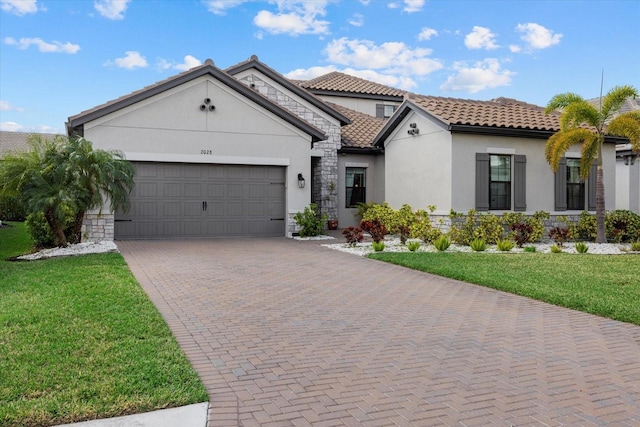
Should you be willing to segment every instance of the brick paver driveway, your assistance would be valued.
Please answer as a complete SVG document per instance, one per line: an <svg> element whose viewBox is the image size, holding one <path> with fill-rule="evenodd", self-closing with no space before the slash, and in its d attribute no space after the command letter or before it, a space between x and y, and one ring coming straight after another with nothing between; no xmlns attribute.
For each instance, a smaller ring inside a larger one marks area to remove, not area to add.
<svg viewBox="0 0 640 427"><path fill-rule="evenodd" d="M441 278L323 248L320 243L277 238L259 239L118 242L119 247L136 277L161 311L206 386L210 397L209 426L226 425L313 425L318 426L341 425L481 425L520 426L529 425L640 426L640 327L565 309L473 285Z"/></svg>

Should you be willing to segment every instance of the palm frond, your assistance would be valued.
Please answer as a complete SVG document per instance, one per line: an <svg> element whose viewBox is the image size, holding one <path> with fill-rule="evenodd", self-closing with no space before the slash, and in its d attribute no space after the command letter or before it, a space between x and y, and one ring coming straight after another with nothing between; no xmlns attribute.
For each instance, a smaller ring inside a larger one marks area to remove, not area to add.
<svg viewBox="0 0 640 427"><path fill-rule="evenodd" d="M573 102L566 106L562 112L560 119L560 124L562 130L578 127L583 124L587 124L594 127L599 128L599 115L598 110L586 101L585 100Z"/></svg>
<svg viewBox="0 0 640 427"><path fill-rule="evenodd" d="M638 97L638 91L633 86L626 85L622 86L616 86L609 91L604 97L602 101L602 113L606 121L616 112L617 112L627 99Z"/></svg>
<svg viewBox="0 0 640 427"><path fill-rule="evenodd" d="M637 151L640 150L640 111L634 111L621 114L610 122L607 128L607 133L611 135L626 137L630 140L633 150Z"/></svg>
<svg viewBox="0 0 640 427"><path fill-rule="evenodd" d="M576 102L585 101L582 97L575 93L567 92L568 93L558 94L552 97L546 107L545 112L547 114L557 110L562 110L566 107L572 103Z"/></svg>
<svg viewBox="0 0 640 427"><path fill-rule="evenodd" d="M569 148L574 145L583 143L585 141L589 141L598 137L594 133L582 128L574 128L567 130L562 130L552 135L547 141L545 148L545 155L549 164L554 172L557 172L559 165L561 159Z"/></svg>
<svg viewBox="0 0 640 427"><path fill-rule="evenodd" d="M600 137L592 133L591 134L591 138L586 138L582 144L580 164L580 176L582 180L586 180L591 172L591 165L598 159L599 147L602 141L602 137Z"/></svg>

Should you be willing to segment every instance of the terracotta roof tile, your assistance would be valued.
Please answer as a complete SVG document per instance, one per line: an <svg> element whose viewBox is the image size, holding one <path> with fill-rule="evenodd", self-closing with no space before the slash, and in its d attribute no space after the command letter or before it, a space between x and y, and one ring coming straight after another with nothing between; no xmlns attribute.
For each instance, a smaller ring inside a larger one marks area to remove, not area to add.
<svg viewBox="0 0 640 427"><path fill-rule="evenodd" d="M327 104L351 120L351 124L343 126L341 129L342 147L357 148L371 148L373 140L383 127L387 120L374 117L370 115L353 110L337 104L327 102Z"/></svg>
<svg viewBox="0 0 640 427"><path fill-rule="evenodd" d="M500 98L488 101L482 101L418 95L412 95L411 101L429 113L450 125L463 125L549 131L559 131L559 113L546 114L543 107L508 98Z"/></svg>
<svg viewBox="0 0 640 427"><path fill-rule="evenodd" d="M299 82L300 86L311 91L325 91L349 93L382 96L393 96L402 98L406 92L398 89L346 74L339 72L332 72L318 77L311 80Z"/></svg>

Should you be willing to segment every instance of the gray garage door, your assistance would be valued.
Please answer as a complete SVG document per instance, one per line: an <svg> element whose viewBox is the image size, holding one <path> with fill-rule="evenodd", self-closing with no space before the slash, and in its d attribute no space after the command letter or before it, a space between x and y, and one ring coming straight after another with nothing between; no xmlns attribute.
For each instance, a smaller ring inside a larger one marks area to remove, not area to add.
<svg viewBox="0 0 640 427"><path fill-rule="evenodd" d="M131 207L127 213L117 212L115 216L115 239L154 239L253 236L283 236L285 231L285 168L275 166L223 165L168 163L133 162L136 169L135 187L130 197Z"/></svg>

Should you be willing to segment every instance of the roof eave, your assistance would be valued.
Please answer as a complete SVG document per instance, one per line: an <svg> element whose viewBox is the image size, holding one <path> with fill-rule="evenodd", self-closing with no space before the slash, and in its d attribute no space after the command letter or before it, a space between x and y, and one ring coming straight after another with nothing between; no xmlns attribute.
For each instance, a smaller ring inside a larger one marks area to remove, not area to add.
<svg viewBox="0 0 640 427"><path fill-rule="evenodd" d="M70 117L67 123L67 131L69 135L75 134L84 135L84 124L161 93L199 77L209 74L232 89L260 105L267 110L310 135L313 143L327 139L327 135L323 132L279 106L278 106L244 84L220 70L211 64L207 64L182 75L129 97L123 99L91 112Z"/></svg>
<svg viewBox="0 0 640 427"><path fill-rule="evenodd" d="M255 58L250 60L228 68L224 71L232 75L254 68L299 96L339 121L341 125L346 125L352 122L345 116L328 106L321 100L317 98L309 91L293 83Z"/></svg>
<svg viewBox="0 0 640 427"><path fill-rule="evenodd" d="M377 95L373 94L359 93L343 91L327 90L322 89L304 88L315 95L336 96L343 96L351 98L364 99L387 101L396 102L401 102L405 99L403 96L385 95Z"/></svg>

